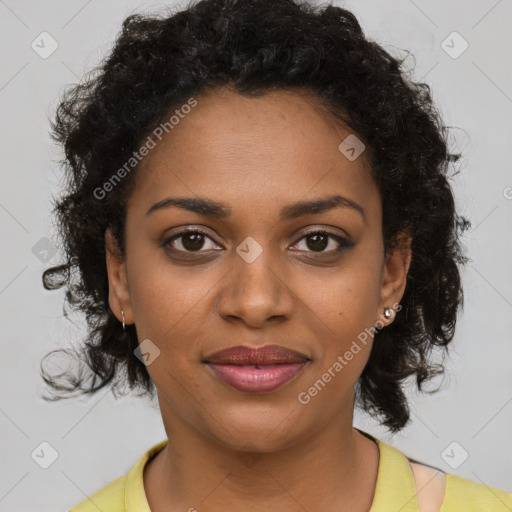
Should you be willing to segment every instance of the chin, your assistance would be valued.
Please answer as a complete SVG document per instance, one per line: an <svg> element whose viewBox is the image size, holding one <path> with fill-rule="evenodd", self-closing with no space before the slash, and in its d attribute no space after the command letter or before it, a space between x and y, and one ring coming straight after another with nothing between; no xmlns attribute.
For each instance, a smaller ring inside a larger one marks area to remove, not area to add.
<svg viewBox="0 0 512 512"><path fill-rule="evenodd" d="M290 414L290 410L279 407L270 411L267 406L263 411L261 407L248 408L247 412L238 410L226 415L222 418L216 417L217 421L213 423L207 419L211 429L210 436L215 438L222 444L232 449L244 452L257 451L261 453L271 453L285 449L295 444L302 442L302 436L306 437L302 431L304 427L294 414ZM298 407L296 413L300 413Z"/></svg>

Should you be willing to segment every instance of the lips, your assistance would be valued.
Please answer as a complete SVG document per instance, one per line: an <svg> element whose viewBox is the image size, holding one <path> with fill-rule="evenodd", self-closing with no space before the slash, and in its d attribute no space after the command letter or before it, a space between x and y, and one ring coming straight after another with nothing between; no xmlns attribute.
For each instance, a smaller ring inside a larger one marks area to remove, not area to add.
<svg viewBox="0 0 512 512"><path fill-rule="evenodd" d="M205 362L213 364L251 365L269 365L291 363L302 363L310 360L306 356L296 351L277 345L269 345L255 349L245 346L240 345L217 352L205 359Z"/></svg>
<svg viewBox="0 0 512 512"><path fill-rule="evenodd" d="M245 346L237 346L226 349L207 357L203 362L212 370L214 375L232 387L240 391L254 393L261 393L275 390L294 378L311 359L296 351L277 345L268 345L257 349Z"/></svg>

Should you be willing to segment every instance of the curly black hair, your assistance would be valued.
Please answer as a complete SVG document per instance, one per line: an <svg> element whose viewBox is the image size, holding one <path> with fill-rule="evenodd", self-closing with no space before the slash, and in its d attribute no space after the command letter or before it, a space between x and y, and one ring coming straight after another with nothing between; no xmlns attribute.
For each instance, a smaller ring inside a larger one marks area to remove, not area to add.
<svg viewBox="0 0 512 512"><path fill-rule="evenodd" d="M245 96L258 96L277 89L308 93L362 140L370 157L372 175L382 196L384 249L388 252L399 246L399 233L410 234L412 257L400 311L392 324L376 331L371 354L356 387L356 403L395 433L406 425L411 415L403 389L407 378L415 376L418 389L424 391L421 384L444 372L444 365L434 362L434 349L442 349L443 358L454 333L458 310L464 301L458 266L467 263L459 236L471 223L457 214L447 172L460 155L449 154L448 128L444 125L427 84L414 82L404 68L405 59L395 57L365 36L355 16L349 10L329 4L317 5L298 0L204 0L189 3L183 11L155 15L133 14L126 18L109 56L80 83L67 88L60 101L52 125L52 136L65 150L66 193L53 205L66 255L65 263L43 271L43 286L49 290L67 286L65 303L86 316L88 331L83 344L71 351L81 364L78 374L70 372L51 377L46 371L41 361L42 378L51 388L68 394L43 398L50 401L69 397L72 391L90 395L109 384L114 394L123 384L154 397L156 389L143 362L133 355L138 343L135 324L123 328L109 307L104 231L111 227L124 256L124 232L127 198L134 185L137 166L101 200L95 192L130 158L149 133L189 99L225 85Z"/></svg>

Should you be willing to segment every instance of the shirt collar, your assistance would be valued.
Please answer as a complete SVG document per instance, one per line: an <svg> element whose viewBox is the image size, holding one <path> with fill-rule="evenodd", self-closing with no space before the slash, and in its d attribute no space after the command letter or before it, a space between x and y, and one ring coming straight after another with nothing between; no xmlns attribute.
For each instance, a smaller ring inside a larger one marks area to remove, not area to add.
<svg viewBox="0 0 512 512"><path fill-rule="evenodd" d="M150 448L128 473L126 478L125 495L125 512L151 512L144 489L143 476L144 468L147 462L167 445L168 440L165 440Z"/></svg>
<svg viewBox="0 0 512 512"><path fill-rule="evenodd" d="M413 475L408 460L399 450L360 430L355 429L378 444L379 452L379 462L377 479L374 497L371 508L369 512L388 512L390 505L402 512L420 512L417 497L417 492ZM127 474L125 492L125 512L151 512L144 489L143 476L144 468L148 461L159 452L168 444L168 440L164 440L148 450Z"/></svg>

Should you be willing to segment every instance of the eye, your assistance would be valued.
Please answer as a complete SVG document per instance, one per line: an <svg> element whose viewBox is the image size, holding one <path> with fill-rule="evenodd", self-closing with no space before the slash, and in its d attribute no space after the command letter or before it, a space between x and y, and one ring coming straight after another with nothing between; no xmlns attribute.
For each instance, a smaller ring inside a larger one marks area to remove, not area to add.
<svg viewBox="0 0 512 512"><path fill-rule="evenodd" d="M326 253L341 253L346 248L351 247L354 245L345 237L322 230L307 232L295 245L297 245L304 241L305 243L306 249L298 249L296 250L323 254ZM328 250L324 250L329 247L332 247Z"/></svg>
<svg viewBox="0 0 512 512"><path fill-rule="evenodd" d="M180 232L168 239L164 241L163 246L167 248L172 252L191 253L203 250L211 250L218 247L210 236L200 230L194 229L195 230L189 229ZM205 247L205 239L208 239L212 243L213 247Z"/></svg>
<svg viewBox="0 0 512 512"><path fill-rule="evenodd" d="M206 233L197 229L188 229L180 232L165 240L162 245L171 252L186 254L198 253L205 251L223 249ZM305 248L292 249L294 250L324 254L340 253L346 248L352 247L354 244L345 237L323 230L309 231L297 242L292 247L299 245L304 242ZM207 241L211 242L209 248Z"/></svg>

